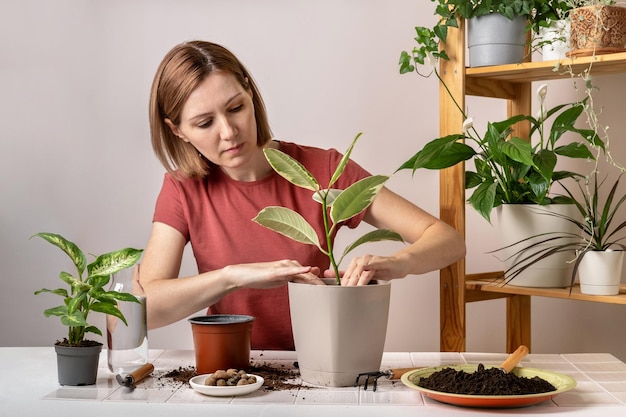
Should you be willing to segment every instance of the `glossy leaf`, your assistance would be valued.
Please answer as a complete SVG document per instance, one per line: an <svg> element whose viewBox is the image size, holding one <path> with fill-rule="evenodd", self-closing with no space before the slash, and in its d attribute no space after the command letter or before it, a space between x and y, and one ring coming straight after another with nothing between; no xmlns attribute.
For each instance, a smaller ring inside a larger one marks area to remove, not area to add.
<svg viewBox="0 0 626 417"><path fill-rule="evenodd" d="M380 175L365 177L353 184L343 191L335 200L330 213L331 218L334 224L340 223L353 217L367 208L372 202L389 177Z"/></svg>
<svg viewBox="0 0 626 417"><path fill-rule="evenodd" d="M465 138L464 135L456 134L436 139L426 144L423 148L397 170L410 169L414 171L420 168L433 169L442 169L450 167L460 162L465 161L473 157L476 153L474 149L458 140Z"/></svg>
<svg viewBox="0 0 626 417"><path fill-rule="evenodd" d="M316 191L320 189L318 182L306 168L292 157L276 149L269 148L263 150L266 158L272 167L277 173L290 182L295 185L312 191Z"/></svg>
<svg viewBox="0 0 626 417"><path fill-rule="evenodd" d="M117 251L111 252L98 256L95 261L88 265L88 273L90 277L94 277L107 276L132 266L141 258L142 250L130 248L126 248Z"/></svg>
<svg viewBox="0 0 626 417"><path fill-rule="evenodd" d="M317 233L309 223L298 213L288 208L277 206L264 207L252 221L301 243L313 245L322 250Z"/></svg>
<svg viewBox="0 0 626 417"><path fill-rule="evenodd" d="M35 235L47 241L60 249L68 255L76 267L80 276L84 272L86 264L86 258L83 252L79 249L77 245L58 234L42 232Z"/></svg>
<svg viewBox="0 0 626 417"><path fill-rule="evenodd" d="M359 138L361 137L362 133L358 133L351 143L348 149L344 154L337 167L336 168L334 173L328 185L328 188L331 188L341 176L349 160L351 154Z"/></svg>
<svg viewBox="0 0 626 417"><path fill-rule="evenodd" d="M385 229L377 229L365 234L353 242L345 248L338 262L341 263L347 254L357 247L362 245L362 244L380 241L397 241L402 242L404 241L401 235L397 232Z"/></svg>

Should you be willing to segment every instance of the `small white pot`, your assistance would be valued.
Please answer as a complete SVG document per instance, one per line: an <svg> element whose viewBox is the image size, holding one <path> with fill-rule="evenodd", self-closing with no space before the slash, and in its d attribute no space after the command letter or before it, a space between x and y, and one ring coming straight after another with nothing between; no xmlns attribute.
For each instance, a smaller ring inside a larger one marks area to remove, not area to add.
<svg viewBox="0 0 626 417"><path fill-rule="evenodd" d="M540 29L538 36L542 42L549 42L542 45L542 58L544 61L565 59L570 49L570 22L565 20L560 20L552 23L549 27Z"/></svg>
<svg viewBox="0 0 626 417"><path fill-rule="evenodd" d="M619 291L625 251L609 251L589 251L584 254L579 266L578 275L582 294L595 295L618 295Z"/></svg>
<svg viewBox="0 0 626 417"><path fill-rule="evenodd" d="M293 334L300 373L303 380L314 385L329 386L353 386L359 373L380 371L382 357L386 335L391 286L389 281L379 281L378 284L363 286L314 285L289 282L289 297Z"/></svg>

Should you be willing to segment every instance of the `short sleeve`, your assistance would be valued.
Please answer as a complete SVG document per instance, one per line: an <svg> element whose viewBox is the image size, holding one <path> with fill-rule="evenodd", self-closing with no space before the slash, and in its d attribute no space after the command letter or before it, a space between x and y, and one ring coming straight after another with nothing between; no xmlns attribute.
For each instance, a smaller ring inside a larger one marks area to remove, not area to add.
<svg viewBox="0 0 626 417"><path fill-rule="evenodd" d="M160 222L168 225L178 230L189 242L190 234L188 220L185 214L186 210L186 204L182 190L181 185L177 180L173 178L171 174L167 173L164 177L163 184L155 205L155 209L153 217L153 222Z"/></svg>

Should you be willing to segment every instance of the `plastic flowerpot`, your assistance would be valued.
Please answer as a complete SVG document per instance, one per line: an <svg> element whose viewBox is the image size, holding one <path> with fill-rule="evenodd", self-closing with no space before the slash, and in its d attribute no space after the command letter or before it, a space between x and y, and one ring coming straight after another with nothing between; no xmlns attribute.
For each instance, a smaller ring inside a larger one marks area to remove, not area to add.
<svg viewBox="0 0 626 417"><path fill-rule="evenodd" d="M55 345L55 349L57 356L58 380L60 385L76 386L91 385L96 383L98 368L99 357L102 349L102 344L98 344L91 346L67 346Z"/></svg>
<svg viewBox="0 0 626 417"><path fill-rule="evenodd" d="M221 369L226 370L230 368L245 369L250 365L251 334L254 317L245 315L209 315L193 317L187 320L191 323L194 345L197 374L209 374Z"/></svg>

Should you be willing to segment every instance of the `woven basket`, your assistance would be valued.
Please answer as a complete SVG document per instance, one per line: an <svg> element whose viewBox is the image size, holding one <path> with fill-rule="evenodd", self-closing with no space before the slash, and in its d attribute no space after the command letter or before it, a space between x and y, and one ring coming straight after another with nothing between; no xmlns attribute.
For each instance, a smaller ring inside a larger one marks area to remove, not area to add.
<svg viewBox="0 0 626 417"><path fill-rule="evenodd" d="M570 11L571 25L571 36L570 41L572 51L570 55L580 56L585 55L609 53L626 51L626 8L617 6L587 6L574 9Z"/></svg>

